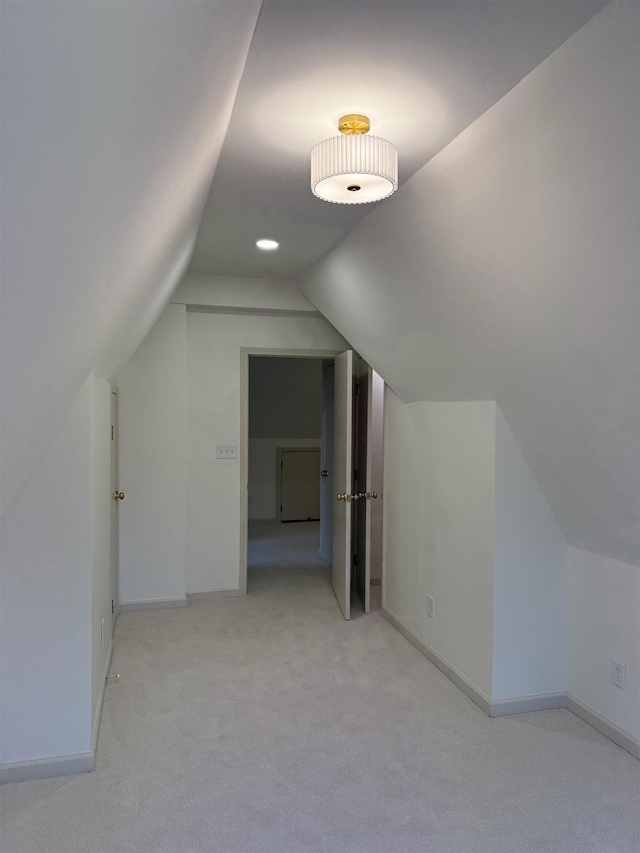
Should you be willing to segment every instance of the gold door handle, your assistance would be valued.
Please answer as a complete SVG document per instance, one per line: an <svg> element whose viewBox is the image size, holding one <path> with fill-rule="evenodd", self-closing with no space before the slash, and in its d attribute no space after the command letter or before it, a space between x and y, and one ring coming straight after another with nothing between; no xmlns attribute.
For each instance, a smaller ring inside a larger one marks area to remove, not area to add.
<svg viewBox="0 0 640 853"><path fill-rule="evenodd" d="M377 492L368 492L368 491L364 493L359 493L358 497L360 498L364 498L365 500L376 499L378 496Z"/></svg>
<svg viewBox="0 0 640 853"><path fill-rule="evenodd" d="M345 493L343 494L338 494L337 496L337 500L340 501L350 502L351 501L353 497L351 494Z"/></svg>
<svg viewBox="0 0 640 853"><path fill-rule="evenodd" d="M324 478L328 477L328 471L327 469L323 469L320 473L322 478L323 476Z"/></svg>
<svg viewBox="0 0 640 853"><path fill-rule="evenodd" d="M115 491L113 495L113 499L117 501L118 500L124 500L125 496L124 492L121 492Z"/></svg>

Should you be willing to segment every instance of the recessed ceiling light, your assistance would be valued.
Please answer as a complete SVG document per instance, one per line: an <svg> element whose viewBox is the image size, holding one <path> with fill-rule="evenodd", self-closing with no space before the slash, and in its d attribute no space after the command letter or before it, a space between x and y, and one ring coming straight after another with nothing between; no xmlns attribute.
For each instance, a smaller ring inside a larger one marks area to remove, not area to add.
<svg viewBox="0 0 640 853"><path fill-rule="evenodd" d="M271 239L261 239L256 242L256 246L260 249L265 250L274 250L278 248L280 244L276 241Z"/></svg>

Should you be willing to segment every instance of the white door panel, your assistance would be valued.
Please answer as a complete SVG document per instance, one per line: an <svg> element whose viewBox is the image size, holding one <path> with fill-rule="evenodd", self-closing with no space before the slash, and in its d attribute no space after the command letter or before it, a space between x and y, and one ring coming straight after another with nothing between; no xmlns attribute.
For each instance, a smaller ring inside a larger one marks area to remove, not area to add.
<svg viewBox="0 0 640 853"><path fill-rule="evenodd" d="M349 350L335 358L334 385L334 481L333 526L332 583L335 594L346 621L350 618L352 532L351 528L352 514L351 502L352 480L352 417L353 395L353 352ZM336 499L338 495L343 496L341 500Z"/></svg>

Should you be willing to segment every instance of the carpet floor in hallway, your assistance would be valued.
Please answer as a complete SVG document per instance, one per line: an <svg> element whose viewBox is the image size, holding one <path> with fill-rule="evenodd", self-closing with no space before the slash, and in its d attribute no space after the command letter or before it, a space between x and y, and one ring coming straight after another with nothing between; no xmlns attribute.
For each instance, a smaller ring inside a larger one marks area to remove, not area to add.
<svg viewBox="0 0 640 853"><path fill-rule="evenodd" d="M7 853L345 853L534 853L638 852L639 848L640 763L565 709L489 719L376 612L344 623L330 585L330 569L318 559L314 529L291 524L287 543L274 525L252 525L248 596L237 598L199 600L182 609L122 614L117 622L112 671L121 673L120 682L107 686L94 773L4 786L1 796L0 850Z"/></svg>

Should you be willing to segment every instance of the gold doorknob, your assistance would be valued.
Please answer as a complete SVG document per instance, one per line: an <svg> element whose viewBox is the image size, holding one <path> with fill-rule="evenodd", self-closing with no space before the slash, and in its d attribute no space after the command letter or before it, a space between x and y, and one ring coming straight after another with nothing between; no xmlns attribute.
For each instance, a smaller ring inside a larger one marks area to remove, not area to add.
<svg viewBox="0 0 640 853"><path fill-rule="evenodd" d="M327 469L323 469L320 473L322 478L323 476L324 478L328 477L328 471Z"/></svg>
<svg viewBox="0 0 640 853"><path fill-rule="evenodd" d="M121 492L115 491L113 495L113 499L117 501L118 500L122 500L126 497L125 496L124 492Z"/></svg>
<svg viewBox="0 0 640 853"><path fill-rule="evenodd" d="M352 500L352 495L347 493L343 493L345 494L338 494L337 496L337 500L339 501L343 501L348 502Z"/></svg>

